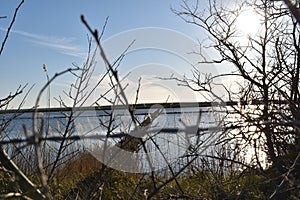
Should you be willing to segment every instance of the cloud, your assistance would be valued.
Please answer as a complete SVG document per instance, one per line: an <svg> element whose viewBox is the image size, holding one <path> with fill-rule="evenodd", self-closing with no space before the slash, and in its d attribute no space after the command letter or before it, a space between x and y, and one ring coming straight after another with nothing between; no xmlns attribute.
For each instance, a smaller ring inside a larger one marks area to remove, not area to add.
<svg viewBox="0 0 300 200"><path fill-rule="evenodd" d="M61 37L45 35L41 35L28 32L20 30L11 30L11 33L14 33L25 37L29 39L29 41L37 45L38 45L54 49L60 53L77 57L83 58L86 54L81 46L76 44L75 43L76 38L72 37ZM1 28L0 29L2 31L7 31L7 29Z"/></svg>

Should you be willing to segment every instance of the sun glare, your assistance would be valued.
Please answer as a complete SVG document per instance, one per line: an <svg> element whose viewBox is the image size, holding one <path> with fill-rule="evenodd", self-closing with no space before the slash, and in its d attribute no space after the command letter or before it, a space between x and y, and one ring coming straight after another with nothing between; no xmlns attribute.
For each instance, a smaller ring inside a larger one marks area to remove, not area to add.
<svg viewBox="0 0 300 200"><path fill-rule="evenodd" d="M244 34L248 36L253 36L259 31L260 25L260 20L259 15L252 9L250 8L246 10L242 11L238 17L236 22L237 30Z"/></svg>

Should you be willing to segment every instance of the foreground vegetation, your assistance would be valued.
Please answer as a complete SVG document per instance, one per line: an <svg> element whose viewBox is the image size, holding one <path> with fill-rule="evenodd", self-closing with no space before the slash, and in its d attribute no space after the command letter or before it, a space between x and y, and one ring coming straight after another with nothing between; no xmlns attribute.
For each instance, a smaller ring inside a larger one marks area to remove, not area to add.
<svg viewBox="0 0 300 200"><path fill-rule="evenodd" d="M272 168L265 170L263 173L256 169L234 170L229 172L225 172L220 169L219 164L210 169L200 168L194 167L184 173L177 179L181 188L173 181L168 184L155 195L154 198L165 199L268 199L273 192L274 188L279 183L275 176L270 180L274 173ZM80 188L75 189L77 185L81 184L85 178L94 174L101 168L101 163L88 153L80 153L58 170L54 176L53 180L49 185L54 199L73 199L73 193L83 193L86 191L80 191ZM111 175L107 169L105 176L109 177L105 183L99 189L99 193L92 199L145 199L153 189L153 181L150 174L133 174L117 171ZM0 194L18 192L19 188L17 182L10 181L14 178L14 174L7 171L1 170ZM162 172L154 177L157 184L164 183L170 176L170 174L165 174ZM295 196L299 195L295 190L290 196ZM37 176L32 176L32 180L38 181Z"/></svg>

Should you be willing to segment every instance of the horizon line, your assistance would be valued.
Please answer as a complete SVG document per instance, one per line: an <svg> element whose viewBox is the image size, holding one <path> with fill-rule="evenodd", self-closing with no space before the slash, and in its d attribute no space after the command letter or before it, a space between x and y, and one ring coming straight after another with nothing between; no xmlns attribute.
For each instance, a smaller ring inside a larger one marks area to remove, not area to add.
<svg viewBox="0 0 300 200"><path fill-rule="evenodd" d="M169 108L192 107L199 107L222 106L234 106L239 104L244 105L256 105L263 104L263 100L254 100L250 102L246 101L219 101L191 102L176 102L144 103L131 104L127 105L129 106L123 104L111 105L97 105L93 106L71 107L55 107L49 108L45 107L41 108L27 108L21 109L23 108L0 110L0 114L16 113L35 112L33 111L42 112L59 112L77 110L112 110L112 108L117 109L126 109L129 107L127 106L134 108L135 109L145 109L150 108L155 105L164 107L165 108ZM270 102L272 102L276 104L285 104L290 103L286 100L270 100Z"/></svg>
<svg viewBox="0 0 300 200"><path fill-rule="evenodd" d="M141 103L125 105L124 104L110 105L107 104L103 105L88 106L76 107L54 107L46 108L48 107L37 108L31 107L33 108L20 108L12 109L0 110L0 114L15 113L35 112L33 111L41 112L57 112L62 111L83 110L111 110L112 108L117 109L126 109L129 107L127 106L134 108L135 109L145 109L150 108L155 105L164 107L165 108L169 108L190 107L207 107L211 106L213 102L164 102L161 102L157 103Z"/></svg>

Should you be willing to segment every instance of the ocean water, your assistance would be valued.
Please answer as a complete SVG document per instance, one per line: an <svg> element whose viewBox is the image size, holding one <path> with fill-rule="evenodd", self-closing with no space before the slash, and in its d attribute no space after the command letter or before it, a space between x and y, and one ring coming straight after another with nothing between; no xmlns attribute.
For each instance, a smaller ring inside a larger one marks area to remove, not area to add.
<svg viewBox="0 0 300 200"><path fill-rule="evenodd" d="M167 128L182 128L186 125L188 126L197 125L201 128L204 128L217 125L220 117L216 111L209 107L202 108L196 107L188 107L186 108L166 108L153 120L152 127ZM73 114L73 118L77 118L73 121L76 134L81 134L79 130L82 125L91 127L84 127L91 130L97 126L102 128L103 132L107 132L106 128L103 125L109 121L113 120L113 126L117 128L112 132L128 132L134 127L130 113L125 109L118 109L114 110L75 110ZM33 112L20 112L18 113L4 113L0 114L0 124L6 121L10 121L2 134L2 139L4 139L6 134L13 136L21 137L25 136L24 131L24 126L31 133L33 129ZM57 134L57 127L63 129L66 125L71 114L70 110L61 112L57 111L53 112L38 112L37 123L39 127L42 118L45 132L50 129L54 135ZM135 109L135 117L137 121L137 124L142 122L148 115L154 112L158 108L151 108L147 109ZM198 121L199 115L201 115L199 122ZM113 112L113 119L111 116ZM81 122L82 124L78 126Z"/></svg>
<svg viewBox="0 0 300 200"><path fill-rule="evenodd" d="M163 108L158 116L152 119L152 123L147 129L148 133L142 133L145 146L133 155L128 156L126 151L123 156L139 158L138 166L145 171L161 169L183 157L187 157L188 153L196 149L198 153L203 153L213 147L215 142L219 137L217 128L220 127L221 116L214 107L183 107L181 108ZM77 142L75 148L79 148L87 150L93 153L97 148L97 157L99 149L103 149L103 146L114 146L122 139L118 138L106 138L107 132L111 135L123 133L127 133L131 134L136 128L131 116L127 109L119 109L95 110L91 109L85 110L80 110L59 112L42 112L38 113L37 123L39 127L43 123L43 137L47 137L62 136L65 132L69 120L71 115L74 120L69 124L70 130L66 136L80 136L83 138L90 136L103 136L101 139L84 139ZM17 138L25 138L33 132L33 112L20 112L5 128L2 125L1 141L8 141ZM138 125L139 124L158 109L157 107L135 109L135 117ZM0 114L1 120L1 124L16 115L12 113ZM124 165L121 166L111 166L116 168L120 167L120 170L127 171L136 172L136 166L124 169ZM53 149L57 149L61 142L46 142ZM198 127L201 131L197 132ZM53 150L54 158L55 150ZM106 162L100 158L101 161ZM163 131L169 129L169 131Z"/></svg>

